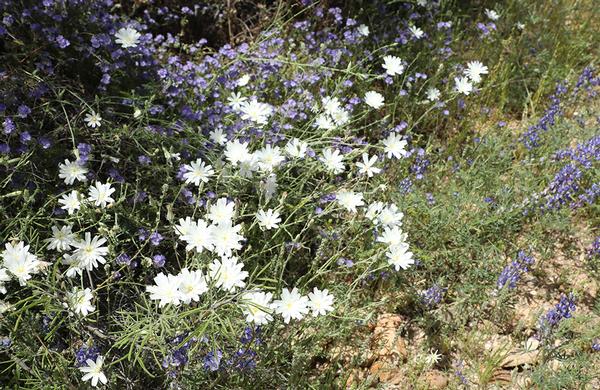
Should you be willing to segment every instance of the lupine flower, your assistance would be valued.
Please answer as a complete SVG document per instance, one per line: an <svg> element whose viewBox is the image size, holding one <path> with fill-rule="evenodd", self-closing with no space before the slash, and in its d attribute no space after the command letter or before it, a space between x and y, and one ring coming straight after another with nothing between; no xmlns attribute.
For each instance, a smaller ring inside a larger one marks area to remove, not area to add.
<svg viewBox="0 0 600 390"><path fill-rule="evenodd" d="M498 278L497 284L497 288L501 289L506 286L510 289L515 289L518 281L523 273L529 272L529 267L535 263L533 257L526 255L524 251L520 250L517 255L517 258L504 268L502 272Z"/></svg>
<svg viewBox="0 0 600 390"><path fill-rule="evenodd" d="M538 330L538 337L542 339L548 338L563 319L571 318L573 313L576 309L575 298L573 294L561 296L560 302L552 309L540 318Z"/></svg>

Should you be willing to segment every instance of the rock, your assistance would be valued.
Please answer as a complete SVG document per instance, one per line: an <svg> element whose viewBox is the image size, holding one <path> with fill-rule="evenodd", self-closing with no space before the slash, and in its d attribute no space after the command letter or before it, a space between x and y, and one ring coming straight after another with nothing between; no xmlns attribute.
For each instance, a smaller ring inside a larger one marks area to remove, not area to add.
<svg viewBox="0 0 600 390"><path fill-rule="evenodd" d="M448 385L448 380L447 376L443 373L439 371L435 370L431 370L426 372L424 377L424 381L425 381L429 389L445 389Z"/></svg>
<svg viewBox="0 0 600 390"><path fill-rule="evenodd" d="M501 363L501 367L506 368L511 368L518 367L524 365L535 365L539 357L539 351L530 351L528 352L522 352L512 353L507 356Z"/></svg>

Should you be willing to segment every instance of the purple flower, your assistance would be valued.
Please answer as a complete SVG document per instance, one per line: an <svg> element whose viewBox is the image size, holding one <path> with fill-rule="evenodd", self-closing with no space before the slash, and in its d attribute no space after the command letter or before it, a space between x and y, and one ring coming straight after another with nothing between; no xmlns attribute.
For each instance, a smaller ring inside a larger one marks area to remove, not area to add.
<svg viewBox="0 0 600 390"><path fill-rule="evenodd" d="M428 289L424 291L421 295L421 303L428 309L432 309L438 305L442 300L447 288L443 288L436 284L434 284Z"/></svg>
<svg viewBox="0 0 600 390"><path fill-rule="evenodd" d="M567 296L563 295L561 298L559 303L552 309L548 311L545 315L540 318L537 337L541 339L545 339L549 337L563 319L572 318L572 312L576 310L575 298L572 293Z"/></svg>
<svg viewBox="0 0 600 390"><path fill-rule="evenodd" d="M20 105L17 110L18 114L19 117L23 118L27 118L31 113L32 112L30 108L26 105Z"/></svg>
<svg viewBox="0 0 600 390"><path fill-rule="evenodd" d="M223 356L223 354L221 350L216 350L207 353L203 360L203 365L204 369L213 372L218 370L219 369L221 360Z"/></svg>
<svg viewBox="0 0 600 390"><path fill-rule="evenodd" d="M152 259L154 267L159 268L163 267L164 266L166 261L166 257L164 255L160 254L157 254L152 257Z"/></svg>
<svg viewBox="0 0 600 390"><path fill-rule="evenodd" d="M153 246L159 246L161 241L165 238L159 233L155 231L151 233L149 237L150 241Z"/></svg>
<svg viewBox="0 0 600 390"><path fill-rule="evenodd" d="M527 255L524 251L520 250L517 255L517 258L504 268L497 280L497 287L499 290L508 285L508 289L515 289L518 281L523 273L529 272L529 267L535 263L533 257Z"/></svg>

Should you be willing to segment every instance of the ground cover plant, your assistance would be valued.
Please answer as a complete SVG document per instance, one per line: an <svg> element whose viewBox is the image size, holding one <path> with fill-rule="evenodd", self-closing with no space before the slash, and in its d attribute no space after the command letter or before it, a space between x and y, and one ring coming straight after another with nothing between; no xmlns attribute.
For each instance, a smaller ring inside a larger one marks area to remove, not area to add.
<svg viewBox="0 0 600 390"><path fill-rule="evenodd" d="M551 8L536 2L342 1L207 2L27 1L3 0L0 30L0 188L0 380L5 388L468 388L593 388L600 386L599 211L600 145L597 58L597 10L592 2L557 1Z"/></svg>

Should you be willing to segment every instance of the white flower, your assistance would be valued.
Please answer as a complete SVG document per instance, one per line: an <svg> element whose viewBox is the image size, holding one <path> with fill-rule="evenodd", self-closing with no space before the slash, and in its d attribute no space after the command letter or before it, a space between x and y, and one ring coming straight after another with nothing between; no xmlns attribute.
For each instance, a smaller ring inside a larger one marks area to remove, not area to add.
<svg viewBox="0 0 600 390"><path fill-rule="evenodd" d="M236 257L232 257L230 258L224 258L221 260L214 260L209 266L209 275L215 282L215 286L227 291L232 292L237 288L241 288L245 287L245 280L248 276L248 272L242 270L244 263L238 263Z"/></svg>
<svg viewBox="0 0 600 390"><path fill-rule="evenodd" d="M168 304L179 305L182 298L181 293L179 289L180 283L179 277L174 275L168 274L166 275L161 272L153 279L155 284L155 285L146 286L146 292L150 293L150 298L154 300L159 300L159 307L162 307Z"/></svg>
<svg viewBox="0 0 600 390"><path fill-rule="evenodd" d="M212 239L213 225L209 226L203 219L199 219L195 222L193 222L188 226L186 226L187 230L185 235L180 236L182 240L187 243L186 250L189 251L195 249L197 253L201 253L205 249L210 251L213 247Z"/></svg>
<svg viewBox="0 0 600 390"><path fill-rule="evenodd" d="M424 33L422 29L415 26L411 26L410 25L409 30L411 33L417 40L423 37L424 35Z"/></svg>
<svg viewBox="0 0 600 390"><path fill-rule="evenodd" d="M61 209L66 210L70 216L74 211L80 209L81 205L79 192L73 189L68 195L64 193L58 201L58 202L62 204Z"/></svg>
<svg viewBox="0 0 600 390"><path fill-rule="evenodd" d="M53 237L49 238L44 241L48 243L47 249L51 250L55 249L60 252L65 250L69 250L75 241L75 234L72 233L72 225L64 225L59 230L57 226L52 226L52 231Z"/></svg>
<svg viewBox="0 0 600 390"><path fill-rule="evenodd" d="M350 116L349 112L344 109L340 109L330 114L333 121L337 126L341 126L345 124L349 121L350 117Z"/></svg>
<svg viewBox="0 0 600 390"><path fill-rule="evenodd" d="M242 308L243 312L246 317L246 321L255 323L257 325L261 325L270 322L273 318L271 314L273 310L271 307L272 294L260 291L246 292L242 296Z"/></svg>
<svg viewBox="0 0 600 390"><path fill-rule="evenodd" d="M39 264L40 262L37 257L29 252L29 245L25 245L24 242L19 241L16 245L9 243L5 243L5 250L0 255L3 260L3 265L9 273L15 277L19 282L21 286L25 286L27 280L31 279L31 274L36 274L40 269Z"/></svg>
<svg viewBox="0 0 600 390"><path fill-rule="evenodd" d="M201 270L190 271L186 268L183 268L178 275L179 284L178 288L180 293L180 300L188 305L191 301L199 302L199 297L208 290L207 282Z"/></svg>
<svg viewBox="0 0 600 390"><path fill-rule="evenodd" d="M267 177L267 179L261 182L261 186L263 190L265 198L265 199L268 203L276 193L278 188L277 177L275 174L272 174Z"/></svg>
<svg viewBox="0 0 600 390"><path fill-rule="evenodd" d="M247 97L242 96L240 92L234 92L227 98L228 104L234 111L238 111L241 109L242 105L246 103L247 99Z"/></svg>
<svg viewBox="0 0 600 390"><path fill-rule="evenodd" d="M453 80L455 80L455 90L459 93L461 93L465 95L469 95L473 90L473 85L470 80L466 77L457 77Z"/></svg>
<svg viewBox="0 0 600 390"><path fill-rule="evenodd" d="M470 78L473 83L479 83L481 80L481 75L488 74L488 68L479 61L472 61L467 64L467 68L465 71L466 76Z"/></svg>
<svg viewBox="0 0 600 390"><path fill-rule="evenodd" d="M316 287L314 287L313 292L309 293L308 297L310 301L308 306L311 308L313 316L324 315L334 310L333 309L334 296L328 293L328 289L320 290Z"/></svg>
<svg viewBox="0 0 600 390"><path fill-rule="evenodd" d="M187 171L183 176L187 184L192 183L197 186L199 186L200 182L207 183L210 177L214 175L214 171L212 166L204 163L199 157L197 160L188 164L184 165L184 167Z"/></svg>
<svg viewBox="0 0 600 390"><path fill-rule="evenodd" d="M240 108L241 114L241 118L245 120L249 120L255 122L256 124L263 125L267 123L269 118L273 112L273 108L269 104L258 102L256 98L254 98L248 102L242 103Z"/></svg>
<svg viewBox="0 0 600 390"><path fill-rule="evenodd" d="M401 226L404 215L402 212L400 212L395 204L391 204L386 206L381 209L377 216L377 222L382 225L387 226Z"/></svg>
<svg viewBox="0 0 600 390"><path fill-rule="evenodd" d="M370 33L369 28L369 27L363 24L359 25L357 29L358 29L359 34L360 34L366 37L367 35L368 37Z"/></svg>
<svg viewBox="0 0 600 390"><path fill-rule="evenodd" d="M361 174L365 174L369 177L371 177L375 174L381 173L381 169L374 166L378 159L376 155L375 155L370 158L367 153L363 153L362 156L363 162L357 162L356 165L358 167Z"/></svg>
<svg viewBox="0 0 600 390"><path fill-rule="evenodd" d="M110 183L103 184L97 180L94 186L90 186L88 194L88 199L90 202L94 202L95 205L103 208L110 204L114 203L114 199L109 196L116 190L112 188Z"/></svg>
<svg viewBox="0 0 600 390"><path fill-rule="evenodd" d="M379 214L384 207L384 203L378 201L368 205L367 210L365 214L365 217L375 223Z"/></svg>
<svg viewBox="0 0 600 390"><path fill-rule="evenodd" d="M179 224L180 225L175 225L174 229L176 234L181 238L182 237L188 234L193 227L194 223L191 217L187 217L184 219L182 218L178 220Z"/></svg>
<svg viewBox="0 0 600 390"><path fill-rule="evenodd" d="M490 20L494 21L498 20L500 16L499 15L495 10L485 9L485 14Z"/></svg>
<svg viewBox="0 0 600 390"><path fill-rule="evenodd" d="M333 121L329 115L323 113L323 114L318 115L315 120L315 124L319 129L328 130L335 128L335 125Z"/></svg>
<svg viewBox="0 0 600 390"><path fill-rule="evenodd" d="M70 265L66 272L66 276L70 278L72 278L76 276L81 275L83 270L79 267L79 263L78 259L74 256L69 254L64 254L61 260L62 263L66 265Z"/></svg>
<svg viewBox="0 0 600 390"><path fill-rule="evenodd" d="M323 150L322 155L323 156L318 159L325 164L326 169L330 171L335 174L342 173L345 169L343 161L343 156L338 149L327 148Z"/></svg>
<svg viewBox="0 0 600 390"><path fill-rule="evenodd" d="M65 184L72 185L75 180L83 181L87 181L87 177L85 176L88 172L87 168L86 168L77 161L72 162L67 159L65 159L64 163L59 163L59 178L64 179Z"/></svg>
<svg viewBox="0 0 600 390"><path fill-rule="evenodd" d="M102 246L107 240L96 235L92 240L91 233L87 232L85 234L85 239L81 241L76 241L71 245L76 248L72 256L79 262L79 268L88 270L92 270L97 267L99 263L103 264L106 263L104 256L108 254L108 248Z"/></svg>
<svg viewBox="0 0 600 390"><path fill-rule="evenodd" d="M250 76L249 74L245 74L237 80L237 86L242 87L246 86L249 82L250 80Z"/></svg>
<svg viewBox="0 0 600 390"><path fill-rule="evenodd" d="M223 129L220 128L212 130L209 134L209 136L210 140L219 145L224 145L227 141L227 137L224 133Z"/></svg>
<svg viewBox="0 0 600 390"><path fill-rule="evenodd" d="M116 39L116 43L121 45L122 48L126 48L135 47L138 45L141 34L131 27L126 27L128 28L123 28L119 29L115 35Z"/></svg>
<svg viewBox="0 0 600 390"><path fill-rule="evenodd" d="M347 210L351 212L356 212L357 208L364 205L363 197L363 193L356 193L352 191L341 190L336 193L336 199L339 204Z"/></svg>
<svg viewBox="0 0 600 390"><path fill-rule="evenodd" d="M515 25L518 30L524 30L525 26L526 25L521 22L517 22Z"/></svg>
<svg viewBox="0 0 600 390"><path fill-rule="evenodd" d="M231 224L235 213L235 202L229 202L227 198L223 197L218 199L215 204L210 205L207 217L210 220L215 224Z"/></svg>
<svg viewBox="0 0 600 390"><path fill-rule="evenodd" d="M231 256L233 250L238 250L242 248L241 242L244 238L242 235L238 234L241 229L242 225L224 224L220 224L213 227L212 232L212 239L214 247L214 252L221 256Z"/></svg>
<svg viewBox="0 0 600 390"><path fill-rule="evenodd" d="M406 269L415 262L412 256L413 256L412 252L408 251L409 247L408 244L403 242L399 244L391 246L386 254L388 259L388 263L394 267L397 272L401 268Z"/></svg>
<svg viewBox="0 0 600 390"><path fill-rule="evenodd" d="M309 305L309 299L305 296L301 295L295 286L292 291L285 289L282 290L281 299L274 301L273 305L275 312L282 315L286 324L289 323L290 319L302 319L304 315L308 314L309 310L308 303Z"/></svg>
<svg viewBox="0 0 600 390"><path fill-rule="evenodd" d="M273 147L272 145L268 144L263 148L255 152L255 156L258 161L259 168L263 171L269 172L282 163L285 159L281 153L281 149L277 146Z"/></svg>
<svg viewBox="0 0 600 390"><path fill-rule="evenodd" d="M107 379L105 375L102 371L103 361L104 363L104 358L99 355L94 363L94 361L90 359L86 359L86 366L79 367L79 369L83 374L82 381L86 381L91 379L91 386L96 387L99 381L103 384L107 384Z"/></svg>
<svg viewBox="0 0 600 390"><path fill-rule="evenodd" d="M100 127L102 119L100 115L92 111L91 113L87 113L84 119L84 121L87 125L89 127L93 128Z"/></svg>
<svg viewBox="0 0 600 390"><path fill-rule="evenodd" d="M404 72L405 66L403 62L399 57L393 56L384 56L383 59L384 63L382 65L388 75L393 76L401 74Z"/></svg>
<svg viewBox="0 0 600 390"><path fill-rule="evenodd" d="M393 157L399 159L406 156L407 152L406 149L407 141L403 140L401 136L397 134L392 132L387 138L383 140L384 147L384 151L387 155L388 159Z"/></svg>
<svg viewBox="0 0 600 390"><path fill-rule="evenodd" d="M83 290L76 287L74 287L71 292L67 292L67 301L64 305L77 314L80 314L84 317L95 310L95 306L91 305L91 300L93 299L93 295L91 289L87 288Z"/></svg>
<svg viewBox="0 0 600 390"><path fill-rule="evenodd" d="M332 115L336 112L342 110L341 105L339 98L335 97L326 96L322 98L322 106L326 114L331 115Z"/></svg>
<svg viewBox="0 0 600 390"><path fill-rule="evenodd" d="M267 211L259 210L256 215L256 218L258 222L259 226L267 230L274 229L278 228L279 224L281 221L280 214L276 211L272 209L268 209Z"/></svg>
<svg viewBox="0 0 600 390"><path fill-rule="evenodd" d="M441 94L439 90L437 88L431 87L426 92L427 99L431 102L439 100L439 98Z"/></svg>
<svg viewBox="0 0 600 390"><path fill-rule="evenodd" d="M293 138L286 144L285 148L285 152L291 157L300 158L304 158L306 154L308 148L308 144L302 141L297 138Z"/></svg>
<svg viewBox="0 0 600 390"><path fill-rule="evenodd" d="M407 234L403 232L399 226L393 226L391 227L385 227L384 232L377 237L377 242L381 242L386 244L391 247L406 242Z"/></svg>
<svg viewBox="0 0 600 390"><path fill-rule="evenodd" d="M226 158L231 164L235 165L239 162L250 160L252 156L248 150L248 143L242 143L238 140L235 140L227 142L224 154Z"/></svg>
<svg viewBox="0 0 600 390"><path fill-rule="evenodd" d="M256 153L252 153L249 159L240 162L238 168L239 166L238 176L245 178L253 178L253 173L259 169L258 161Z"/></svg>
<svg viewBox="0 0 600 390"><path fill-rule="evenodd" d="M0 268L0 293L5 294L6 294L7 291L5 286L4 284L9 281L10 281L10 276L5 268ZM1 315L1 310L0 313Z"/></svg>
<svg viewBox="0 0 600 390"><path fill-rule="evenodd" d="M425 355L424 361L428 366L432 366L436 364L440 361L441 361L442 355L438 353L438 350L434 350L432 348L426 356Z"/></svg>
<svg viewBox="0 0 600 390"><path fill-rule="evenodd" d="M375 91L369 91L365 93L364 99L365 103L369 106L374 108L377 109L381 108L384 104L384 96L379 93Z"/></svg>

